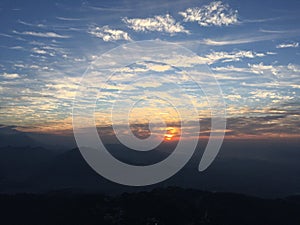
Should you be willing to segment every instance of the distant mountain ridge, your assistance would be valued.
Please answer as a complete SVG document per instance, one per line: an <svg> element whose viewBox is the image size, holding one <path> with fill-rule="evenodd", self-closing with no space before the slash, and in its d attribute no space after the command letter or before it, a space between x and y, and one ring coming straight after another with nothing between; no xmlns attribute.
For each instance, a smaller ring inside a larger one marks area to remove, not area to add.
<svg viewBox="0 0 300 225"><path fill-rule="evenodd" d="M221 191L227 191L261 196L272 197L286 196L295 193L299 193L300 187L300 168L299 164L287 164L259 159L228 158L220 154L215 161L206 171L199 173L197 169L198 164L201 157L201 150L197 151L190 162L177 174L164 182L154 185L139 188L120 185L112 182L97 174L85 161L77 148L66 151L53 151L48 149L36 147L4 147L0 149L0 192L5 193L18 193L22 192L37 193L43 193L63 189L77 189L84 190L88 192L99 192L110 194L116 194L124 192L132 192L146 190L150 190L157 187L178 186L186 188L194 188L202 190ZM135 156L127 153L121 145L110 145L114 156L122 160L136 160ZM145 160L151 162L160 156L151 156L153 159L142 158ZM167 153L161 153L164 158Z"/></svg>
<svg viewBox="0 0 300 225"><path fill-rule="evenodd" d="M176 187L169 187L156 189L148 192L125 193L117 196L109 196L97 193L87 193L70 190L72 189L44 194L34 194L0 195L1 223L8 225L16 224L31 225L35 225L42 224L47 225L62 224L66 225L85 224L94 225L98 224L113 225L187 225L195 224L204 225L263 225L267 224L278 225L300 225L300 202L296 200L300 196L278 199L266 199L238 194L228 193L215 193L190 189L184 189Z"/></svg>

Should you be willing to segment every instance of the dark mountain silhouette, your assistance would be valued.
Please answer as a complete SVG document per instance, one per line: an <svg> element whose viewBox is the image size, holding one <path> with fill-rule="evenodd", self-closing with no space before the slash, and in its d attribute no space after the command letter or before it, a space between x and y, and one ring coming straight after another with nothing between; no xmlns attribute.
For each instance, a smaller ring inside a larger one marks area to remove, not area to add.
<svg viewBox="0 0 300 225"><path fill-rule="evenodd" d="M7 225L18 224L29 225L42 224L47 225L62 224L66 225L77 224L97 224L114 225L118 224L127 225L139 225L143 224L154 225L189 225L193 224L214 225L263 225L267 224L278 225L296 225L300 224L300 209L299 196L293 196L288 198L278 199L266 199L230 193L215 193L189 189L183 189L171 187L162 189L155 189L149 192L127 193L117 196L107 196L100 194L90 194L67 190L40 195L27 194L7 195L0 195L1 223Z"/></svg>
<svg viewBox="0 0 300 225"><path fill-rule="evenodd" d="M54 134L43 133L31 132L25 132L18 130L13 126L5 126L0 124L0 147L5 147L9 146L16 147L40 147L47 148L53 150L58 150L62 151L68 149L76 147L76 143L73 134L64 135Z"/></svg>
<svg viewBox="0 0 300 225"><path fill-rule="evenodd" d="M52 151L43 148L37 147L16 147L8 146L0 148L0 191L5 191L14 192L16 188L23 188L25 182L31 177L37 175L44 166L51 160L52 160L56 153Z"/></svg>
<svg viewBox="0 0 300 225"><path fill-rule="evenodd" d="M119 185L111 182L99 175L89 167L81 155L78 149L73 149L68 151L62 152L53 151L41 148L18 148L8 147L6 148L0 148L0 179L1 184L0 191L4 193L29 192L44 192L61 189L70 188L81 189L91 192L100 191L104 193L112 194L121 193L125 191L132 192L140 190L150 190L156 187L179 186L186 188L196 188L201 190L224 191L228 191L270 197L286 196L291 194L300 192L300 164L279 162L262 158L253 158L231 157L222 152L220 154L212 165L205 171L201 173L197 170L198 164L202 154L201 150L198 151L187 165L177 174L164 182L146 187L136 188ZM161 153L156 154L149 153L148 157L142 157L138 154L128 151L119 145L112 145L108 147L112 149L113 155L123 161L131 163L137 161L141 164L149 164L167 157L169 152L158 151Z"/></svg>
<svg viewBox="0 0 300 225"><path fill-rule="evenodd" d="M136 188L116 184L103 178L90 168L81 155L77 148L63 151L51 150L39 147L18 147L8 146L0 148L0 196L1 224L103 224L136 225L140 224L185 225L198 224L215 225L256 224L289 225L300 224L300 197L296 195L285 197L294 193L300 193L300 167L297 161L299 155L297 145L262 144L256 145L252 143L243 146L243 143L225 142L216 160L206 171L199 173L197 169L204 147L201 143L190 162L176 175L161 183L145 187ZM172 152L173 145L162 145L158 150L145 153L133 151L125 148L119 144L109 144L108 148L114 157L131 164L140 165L152 164L165 158ZM223 193L227 191L269 197L269 199L248 196L241 194ZM182 188L169 188L178 185ZM287 150L282 154L282 148ZM33 194L19 194L24 192Z"/></svg>
<svg viewBox="0 0 300 225"><path fill-rule="evenodd" d="M13 127L8 126L4 126L0 125L0 147L12 146L16 147L33 146L40 146L40 144L28 136L28 134L17 130Z"/></svg>

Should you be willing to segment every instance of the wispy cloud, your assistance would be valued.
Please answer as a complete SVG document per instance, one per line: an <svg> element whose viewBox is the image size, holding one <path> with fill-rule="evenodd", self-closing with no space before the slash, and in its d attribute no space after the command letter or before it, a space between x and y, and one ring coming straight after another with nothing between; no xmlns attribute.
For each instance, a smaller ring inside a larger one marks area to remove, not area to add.
<svg viewBox="0 0 300 225"><path fill-rule="evenodd" d="M56 19L64 21L80 21L85 19L80 18L76 18L64 17L56 17Z"/></svg>
<svg viewBox="0 0 300 225"><path fill-rule="evenodd" d="M122 40L128 40L128 41L132 40L128 33L124 31L115 29L112 29L108 26L105 26L101 27L96 27L92 28L87 32L90 33L92 35L102 39L107 42L109 41Z"/></svg>
<svg viewBox="0 0 300 225"><path fill-rule="evenodd" d="M248 64L248 65L253 73L258 74L264 74L266 72L270 72L274 75L277 75L278 74L278 70L275 66L271 65L264 65L264 63L261 63L257 64Z"/></svg>
<svg viewBox="0 0 300 225"><path fill-rule="evenodd" d="M180 23L175 21L175 20L171 15L167 14L163 16L161 15L155 16L152 18L134 18L130 19L125 17L123 20L127 25L127 26L135 31L140 31L144 32L149 31L155 31L173 34L178 33L189 33Z"/></svg>
<svg viewBox="0 0 300 225"><path fill-rule="evenodd" d="M9 47L9 49L16 50L23 50L25 49L21 46L11 46L13 47Z"/></svg>
<svg viewBox="0 0 300 225"><path fill-rule="evenodd" d="M214 63L218 61L226 62L239 61L243 58L249 58L262 57L266 55L263 53L258 53L251 51L240 51L226 52L222 51L220 52L213 52L205 56L207 63L210 64Z"/></svg>
<svg viewBox="0 0 300 225"><path fill-rule="evenodd" d="M299 47L299 43L297 42L294 42L290 43L283 43L276 46L276 48L295 48Z"/></svg>
<svg viewBox="0 0 300 225"><path fill-rule="evenodd" d="M35 27L44 28L47 26L43 24L38 23L40 24L36 24L27 22L20 20L18 20L18 24L19 23L26 26Z"/></svg>
<svg viewBox="0 0 300 225"><path fill-rule="evenodd" d="M32 51L33 52L37 54L47 54L47 52L45 50L36 48L33 48Z"/></svg>
<svg viewBox="0 0 300 225"><path fill-rule="evenodd" d="M268 18L252 19L245 19L241 21L244 23L262 23L272 21L280 20L283 18L281 17L271 17L273 18Z"/></svg>
<svg viewBox="0 0 300 225"><path fill-rule="evenodd" d="M273 33L282 34L290 31L282 30L273 30L261 29L258 31L265 33Z"/></svg>
<svg viewBox="0 0 300 225"><path fill-rule="evenodd" d="M275 66L271 65L266 65L263 63L260 63L256 64L248 64L248 67L235 67L231 65L232 66L221 67L217 67L213 68L213 70L221 72L241 72L248 73L261 74L270 73L273 75L277 75L279 70L280 69Z"/></svg>
<svg viewBox="0 0 300 225"><path fill-rule="evenodd" d="M50 38L69 38L71 37L66 35L62 35L52 32L43 32L27 31L22 32L14 31L13 32L13 33L18 34L33 36L37 37Z"/></svg>
<svg viewBox="0 0 300 225"><path fill-rule="evenodd" d="M234 24L238 22L238 14L237 10L232 10L229 6L228 4L224 4L220 1L216 1L206 5L205 5L199 8L200 7L190 8L187 9L183 12L179 12L179 14L183 16L185 22L197 22L201 26L220 26Z"/></svg>
<svg viewBox="0 0 300 225"><path fill-rule="evenodd" d="M132 9L126 8L114 8L116 7L110 8L103 7L91 6L87 6L88 9L90 9L98 11L102 11L117 12L123 12L132 11Z"/></svg>
<svg viewBox="0 0 300 225"><path fill-rule="evenodd" d="M200 41L199 42L206 45L216 46L231 45L243 44L256 42L270 40L280 37L279 35L271 34L269 35L251 36L245 37L241 37L222 39L204 39Z"/></svg>
<svg viewBox="0 0 300 225"><path fill-rule="evenodd" d="M249 71L248 68L239 67L235 67L231 65L224 67L219 67L211 68L215 71L224 72L247 72Z"/></svg>
<svg viewBox="0 0 300 225"><path fill-rule="evenodd" d="M259 75L263 75L266 77L272 77L281 82L280 85L283 87L290 86L290 88L292 84L296 84L299 83L299 77L300 69L299 65L293 64L283 65L269 64L265 64L262 62L260 63L256 63L252 64L248 63L247 67L236 67L231 65L229 66L223 67L219 67L211 68L215 71L226 73L228 73L235 72L240 74L245 73L250 73ZM255 84L255 86L259 86L259 84ZM263 86L267 86L266 84L262 84ZM270 84L267 85L271 85L271 82Z"/></svg>
<svg viewBox="0 0 300 225"><path fill-rule="evenodd" d="M9 38L14 37L12 35L4 34L5 33L0 33L0 36L4 37L8 37Z"/></svg>

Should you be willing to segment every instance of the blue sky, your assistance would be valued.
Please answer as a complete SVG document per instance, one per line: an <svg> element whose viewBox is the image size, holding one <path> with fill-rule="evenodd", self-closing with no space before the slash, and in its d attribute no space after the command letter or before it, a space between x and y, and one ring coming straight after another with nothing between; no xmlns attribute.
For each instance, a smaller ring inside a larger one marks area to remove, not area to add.
<svg viewBox="0 0 300 225"><path fill-rule="evenodd" d="M161 40L178 44L196 53L201 60L190 64L207 64L217 79L223 92L227 108L228 124L227 131L233 135L256 136L287 136L294 137L299 134L300 116L299 98L300 90L300 53L299 49L300 35L300 2L295 0L287 1L236 1L111 1L77 1L1 1L0 6L0 53L0 114L0 124L7 126L15 126L19 129L42 132L54 132L71 129L72 103L80 80L89 65L101 54L118 46L136 41L153 40ZM149 71L163 78L170 71L154 69L153 62L147 62L150 66L146 64L133 65L131 72L135 68L143 68L146 76ZM155 91L173 89L172 85L156 86L154 80L150 80ZM123 98L134 98L135 93L123 94ZM123 82L130 83L134 78L125 76ZM143 84L139 87L142 91L147 87ZM198 105L206 112L205 105ZM114 92L109 88L108 95ZM200 102L201 97L196 97Z"/></svg>

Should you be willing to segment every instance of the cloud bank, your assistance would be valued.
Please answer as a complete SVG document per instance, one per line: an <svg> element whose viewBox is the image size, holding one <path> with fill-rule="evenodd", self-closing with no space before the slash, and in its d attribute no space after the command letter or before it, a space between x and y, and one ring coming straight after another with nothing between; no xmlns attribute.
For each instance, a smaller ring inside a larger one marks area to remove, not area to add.
<svg viewBox="0 0 300 225"><path fill-rule="evenodd" d="M94 36L103 39L104 42L120 40L125 40L129 41L132 40L128 33L124 31L115 29L112 29L108 26L104 26L102 27L97 27L90 29L89 33Z"/></svg>
<svg viewBox="0 0 300 225"><path fill-rule="evenodd" d="M276 46L276 48L295 48L299 47L299 43L297 42L294 42L290 43L283 43Z"/></svg>
<svg viewBox="0 0 300 225"><path fill-rule="evenodd" d="M199 7L191 8L186 9L184 12L179 12L180 15L184 17L184 21L187 22L197 22L201 26L220 26L234 24L238 22L237 10L233 10L229 8L229 5L225 4L224 4L220 1L216 1L204 6L200 8Z"/></svg>
<svg viewBox="0 0 300 225"><path fill-rule="evenodd" d="M152 18L134 18L130 19L126 17L122 19L127 25L127 26L135 31L140 32L155 31L167 33L171 34L180 33L189 33L180 23L175 21L175 20L171 15L167 14L163 16L161 15L155 16Z"/></svg>

